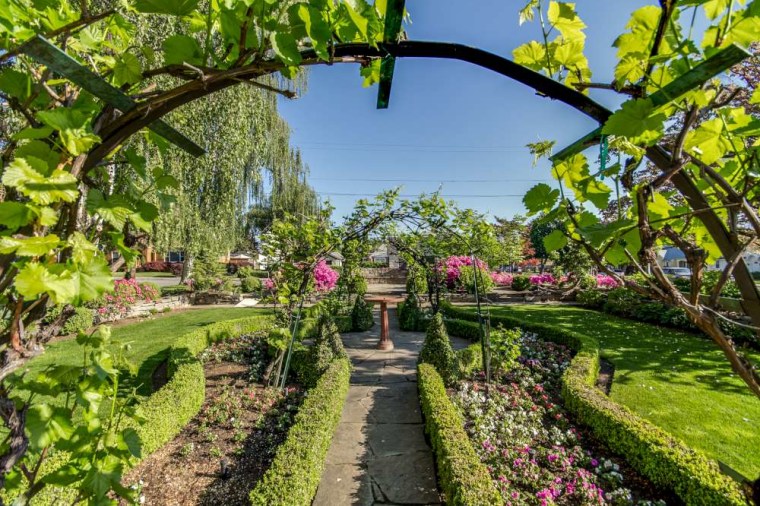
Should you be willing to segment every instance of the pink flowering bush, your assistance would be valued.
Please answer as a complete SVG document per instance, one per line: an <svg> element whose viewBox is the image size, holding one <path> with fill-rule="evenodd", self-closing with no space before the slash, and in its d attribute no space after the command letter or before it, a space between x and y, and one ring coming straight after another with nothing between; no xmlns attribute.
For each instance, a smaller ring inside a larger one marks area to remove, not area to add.
<svg viewBox="0 0 760 506"><path fill-rule="evenodd" d="M531 275L529 279L531 285L553 285L557 283L557 281L553 275L548 273L543 274L539 274Z"/></svg>
<svg viewBox="0 0 760 506"><path fill-rule="evenodd" d="M276 285L274 280L271 278L263 278L262 283L263 288L266 290L271 292L274 291Z"/></svg>
<svg viewBox="0 0 760 506"><path fill-rule="evenodd" d="M618 284L616 280L610 276L601 274L597 274L596 279L597 283L597 287L601 288L612 289L618 287Z"/></svg>
<svg viewBox="0 0 760 506"><path fill-rule="evenodd" d="M487 396L481 374L472 381L462 381L453 397L464 413L466 421L465 427L479 456L486 465L506 505L540 505L665 504L652 501L650 487L641 478L630 480L634 473L622 462L599 454L601 450L585 433L573 424L562 405L560 386L561 377L572 357L569 348L540 340L524 334L520 339L521 354L515 366L499 376Z"/></svg>
<svg viewBox="0 0 760 506"><path fill-rule="evenodd" d="M328 266L324 260L320 260L314 269L313 273L316 289L319 292L328 292L335 288L339 277L339 274L329 266Z"/></svg>
<svg viewBox="0 0 760 506"><path fill-rule="evenodd" d="M513 280L513 276L511 274L498 272L492 272L491 277L495 284L501 286L511 286Z"/></svg>
<svg viewBox="0 0 760 506"><path fill-rule="evenodd" d="M124 316L129 312L129 308L137 303L157 301L160 297L160 291L156 285L152 283L139 283L133 278L129 279L118 279L114 281L114 290L112 294L107 294L100 300L96 311L101 320L109 320Z"/></svg>
<svg viewBox="0 0 760 506"><path fill-rule="evenodd" d="M445 273L447 283L454 286L461 276L461 268L467 266L473 266L472 256L451 256L441 263L440 262L438 268ZM486 263L481 260L476 258L476 263L478 268L488 272L488 267Z"/></svg>

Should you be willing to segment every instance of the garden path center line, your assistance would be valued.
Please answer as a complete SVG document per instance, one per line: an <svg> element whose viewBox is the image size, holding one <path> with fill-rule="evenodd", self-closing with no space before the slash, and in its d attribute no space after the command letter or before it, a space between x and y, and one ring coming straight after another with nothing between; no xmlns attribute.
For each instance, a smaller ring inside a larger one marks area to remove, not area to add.
<svg viewBox="0 0 760 506"><path fill-rule="evenodd" d="M416 360L424 339L424 333L399 331L396 309L389 309L390 334L395 346L394 351L382 351L375 348L379 340L380 329L377 310L375 314L376 325L368 331L359 333L347 333L342 336L344 345L353 365L350 387L341 419L328 452L325 467L313 505L320 506L395 504L433 505L442 503L438 490L432 451L425 439L417 388ZM454 349L464 348L469 344L467 340L451 337Z"/></svg>

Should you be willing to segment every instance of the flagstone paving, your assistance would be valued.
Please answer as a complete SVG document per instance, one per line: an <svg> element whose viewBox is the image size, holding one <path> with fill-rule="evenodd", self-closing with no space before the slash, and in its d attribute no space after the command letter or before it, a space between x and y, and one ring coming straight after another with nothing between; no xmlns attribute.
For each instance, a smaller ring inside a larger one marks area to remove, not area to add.
<svg viewBox="0 0 760 506"><path fill-rule="evenodd" d="M366 505L433 505L441 503L435 475L432 452L425 438L417 391L416 364L418 354L424 340L424 333L400 332L395 310L389 310L390 330L395 347L392 351L376 351L380 330L377 315L376 324L369 332L343 334L343 341L354 367L349 391L340 423L335 433L315 500L313 506ZM466 340L451 338L454 348L462 348L470 344Z"/></svg>

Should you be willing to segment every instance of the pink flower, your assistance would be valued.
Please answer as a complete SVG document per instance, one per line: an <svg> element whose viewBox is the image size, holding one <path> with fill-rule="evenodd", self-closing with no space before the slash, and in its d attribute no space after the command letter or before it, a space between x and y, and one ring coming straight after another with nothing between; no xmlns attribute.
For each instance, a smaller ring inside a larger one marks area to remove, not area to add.
<svg viewBox="0 0 760 506"><path fill-rule="evenodd" d="M317 291L322 292L326 292L331 290L336 286L339 274L329 266L328 266L324 260L320 260L314 269L313 274L314 279Z"/></svg>
<svg viewBox="0 0 760 506"><path fill-rule="evenodd" d="M616 280L610 276L601 274L596 275L597 286L601 288L615 288L619 285Z"/></svg>
<svg viewBox="0 0 760 506"><path fill-rule="evenodd" d="M532 285L540 285L544 284L553 285L557 282L555 278L551 274L545 273L547 274L538 274L530 276L529 281Z"/></svg>
<svg viewBox="0 0 760 506"><path fill-rule="evenodd" d="M275 288L275 283L273 279L271 278L264 278L261 284L265 287L264 288L271 291Z"/></svg>

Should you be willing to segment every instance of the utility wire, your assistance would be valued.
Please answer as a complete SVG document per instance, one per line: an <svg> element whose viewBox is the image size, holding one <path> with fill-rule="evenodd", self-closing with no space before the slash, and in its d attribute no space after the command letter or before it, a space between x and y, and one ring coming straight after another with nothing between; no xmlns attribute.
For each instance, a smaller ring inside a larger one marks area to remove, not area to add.
<svg viewBox="0 0 760 506"><path fill-rule="evenodd" d="M525 194L439 194L440 197L451 198L508 198L517 197L522 198ZM340 196L363 197L374 197L378 194L370 193L353 193L331 192L321 192L317 191L316 194L324 196ZM419 194L400 194L399 197L404 198L416 198L420 196Z"/></svg>
<svg viewBox="0 0 760 506"><path fill-rule="evenodd" d="M340 178L318 177L309 177L308 180L322 181L345 182L393 182L410 183L414 182L437 183L494 183L501 182L505 183L512 182L545 182L550 178L544 179L427 179L391 178Z"/></svg>

